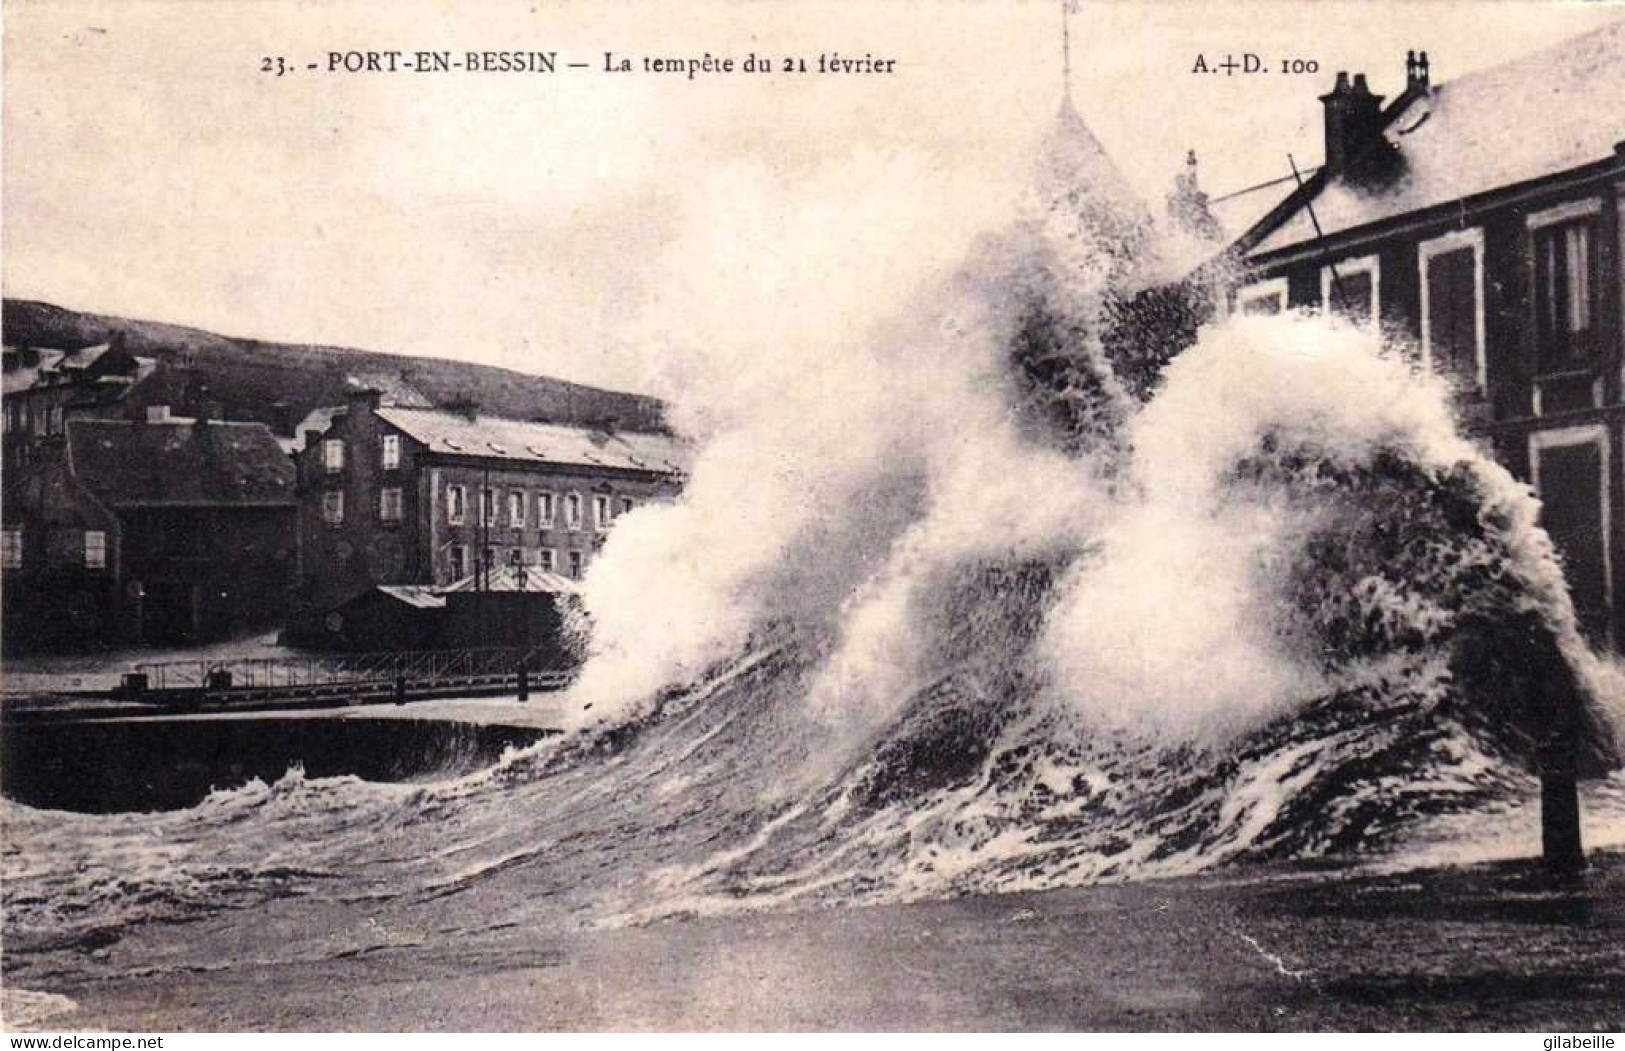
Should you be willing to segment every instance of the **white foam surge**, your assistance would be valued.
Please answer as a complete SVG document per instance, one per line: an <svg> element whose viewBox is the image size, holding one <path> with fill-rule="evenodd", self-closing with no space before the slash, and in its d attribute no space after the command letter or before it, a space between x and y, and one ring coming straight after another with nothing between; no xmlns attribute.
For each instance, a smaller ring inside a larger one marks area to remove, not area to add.
<svg viewBox="0 0 1625 1051"><path fill-rule="evenodd" d="M752 631L778 620L827 625L918 511L934 461L948 448L974 449L998 364L999 304L974 300L942 279L941 259L964 257L973 236L1010 205L1014 192L921 171L905 157L867 157L792 188L764 170L736 169L715 178L681 236L668 248L669 278L633 328L640 353L673 408L673 423L699 450L679 501L640 509L619 525L584 582L593 622L592 656L572 697L583 722L616 721L641 711L660 686L691 679L740 650Z"/></svg>
<svg viewBox="0 0 1625 1051"><path fill-rule="evenodd" d="M1293 651L1277 620L1292 551L1319 522L1281 491L1252 491L1236 482L1236 466L1271 443L1314 451L1328 466L1364 464L1380 448L1398 446L1423 464L1444 465L1483 457L1457 435L1442 391L1357 329L1289 315L1276 318L1242 318L1208 331L1166 369L1164 387L1130 426L1134 488L1103 534L1101 557L1081 563L1064 585L1062 600L1051 618L1046 647L1066 695L1102 725L1151 733L1226 735L1255 724L1326 688L1311 659Z"/></svg>

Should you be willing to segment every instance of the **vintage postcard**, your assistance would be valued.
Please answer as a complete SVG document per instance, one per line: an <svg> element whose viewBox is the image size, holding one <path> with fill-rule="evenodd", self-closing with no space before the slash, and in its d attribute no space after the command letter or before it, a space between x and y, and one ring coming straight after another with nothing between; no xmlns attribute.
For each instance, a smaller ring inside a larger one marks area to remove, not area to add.
<svg viewBox="0 0 1625 1051"><path fill-rule="evenodd" d="M0 708L4 1027L46 1033L430 1031L1520 1031L1561 1047L1608 1048L1625 1020L1625 4L1558 3L696 0L11 0L4 16L3 698Z"/></svg>

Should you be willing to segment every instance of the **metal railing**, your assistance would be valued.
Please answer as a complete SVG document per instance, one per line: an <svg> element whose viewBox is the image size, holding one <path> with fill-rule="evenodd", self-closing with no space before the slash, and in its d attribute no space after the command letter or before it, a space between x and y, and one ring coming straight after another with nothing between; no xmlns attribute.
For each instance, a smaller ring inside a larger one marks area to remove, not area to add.
<svg viewBox="0 0 1625 1051"><path fill-rule="evenodd" d="M157 690L218 688L245 689L290 688L390 683L402 680L424 684L516 675L523 668L540 674L562 670L542 660L539 651L510 648L472 648L451 650L397 651L293 657L197 659L136 664L135 671L146 676L146 688Z"/></svg>

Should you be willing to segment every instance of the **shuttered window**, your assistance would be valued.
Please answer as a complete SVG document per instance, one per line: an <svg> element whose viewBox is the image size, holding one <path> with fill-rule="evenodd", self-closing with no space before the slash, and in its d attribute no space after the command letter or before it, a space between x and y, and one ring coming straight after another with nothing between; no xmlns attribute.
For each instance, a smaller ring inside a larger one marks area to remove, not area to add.
<svg viewBox="0 0 1625 1051"><path fill-rule="evenodd" d="M1476 253L1470 246L1432 256L1425 265L1428 291L1428 352L1436 367L1460 377L1477 376L1477 321L1478 313L1476 267Z"/></svg>
<svg viewBox="0 0 1625 1051"><path fill-rule="evenodd" d="M1558 371L1586 364L1595 349L1594 228L1590 218L1579 221L1551 225L1534 230L1536 324L1541 366L1548 371Z"/></svg>

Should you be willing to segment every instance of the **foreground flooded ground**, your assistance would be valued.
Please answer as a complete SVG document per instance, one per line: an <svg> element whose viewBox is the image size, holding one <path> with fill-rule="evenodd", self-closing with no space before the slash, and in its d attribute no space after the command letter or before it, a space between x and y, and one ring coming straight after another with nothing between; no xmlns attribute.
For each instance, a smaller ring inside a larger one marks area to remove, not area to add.
<svg viewBox="0 0 1625 1051"><path fill-rule="evenodd" d="M445 899L410 910L330 909L315 901L280 900L252 913L218 915L184 926L130 931L125 950L152 966L111 977L30 976L67 998L42 1025L55 1029L192 1030L832 1029L837 1030L1081 1029L1178 1030L1427 1029L1616 1031L1625 1024L1625 854L1601 854L1583 888L1553 889L1522 863L1393 875L1260 868L1201 878L958 899L944 902L671 920L632 929L589 931L540 930L484 921L478 900ZM183 941L218 961L207 969L165 966ZM278 955L284 942L324 948L299 958Z"/></svg>

